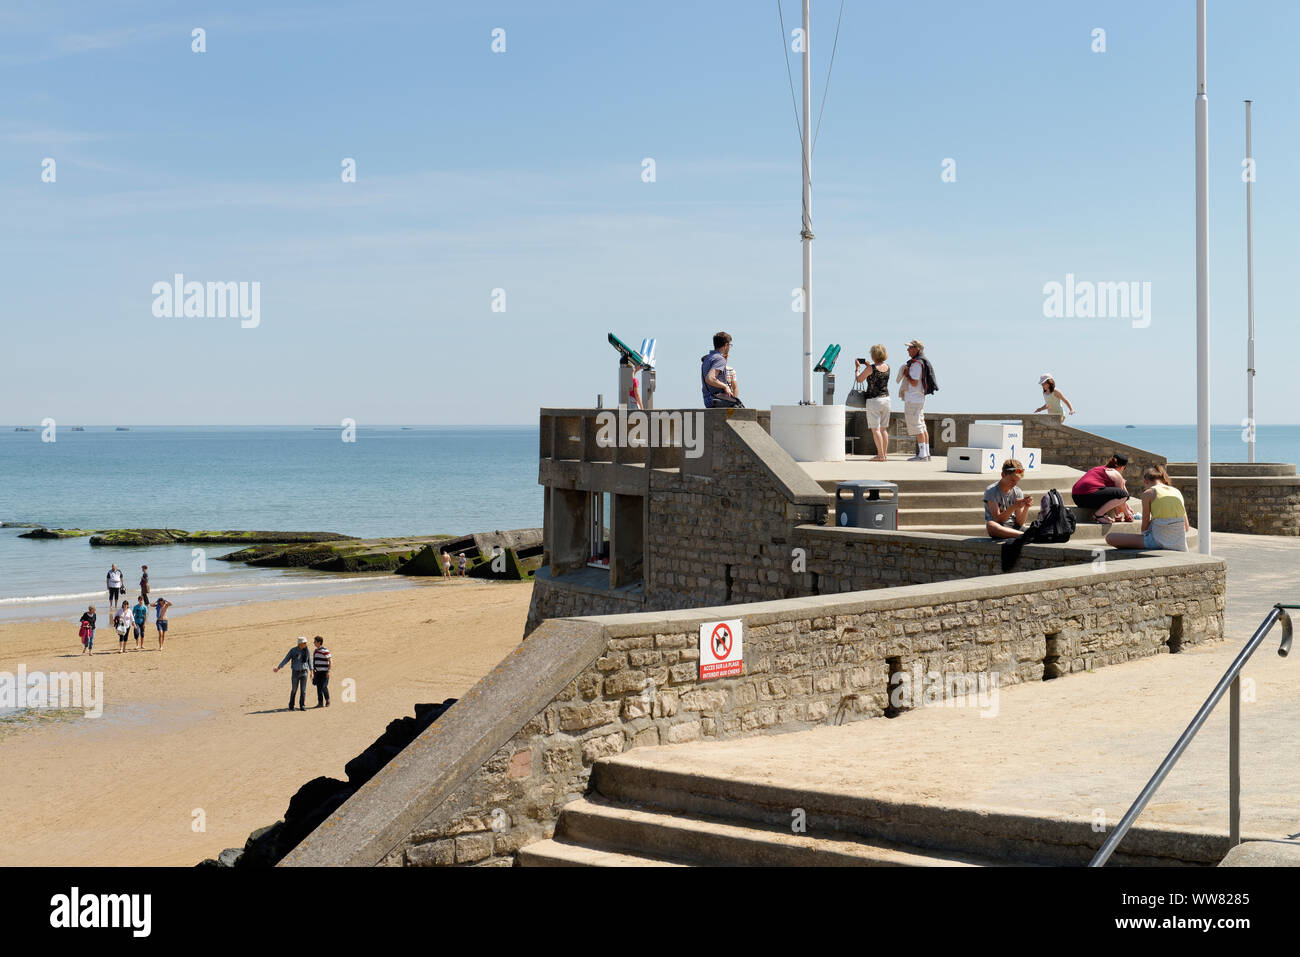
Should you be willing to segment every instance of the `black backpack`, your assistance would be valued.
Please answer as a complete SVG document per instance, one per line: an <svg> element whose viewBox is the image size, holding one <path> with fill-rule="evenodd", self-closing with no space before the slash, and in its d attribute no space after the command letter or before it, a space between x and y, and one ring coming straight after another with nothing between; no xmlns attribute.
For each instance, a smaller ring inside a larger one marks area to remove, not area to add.
<svg viewBox="0 0 1300 957"><path fill-rule="evenodd" d="M1035 542L1056 544L1068 542L1076 529L1076 521L1072 513L1064 504L1059 492L1055 489L1051 489L1043 496L1039 516L1026 530L1026 537Z"/></svg>

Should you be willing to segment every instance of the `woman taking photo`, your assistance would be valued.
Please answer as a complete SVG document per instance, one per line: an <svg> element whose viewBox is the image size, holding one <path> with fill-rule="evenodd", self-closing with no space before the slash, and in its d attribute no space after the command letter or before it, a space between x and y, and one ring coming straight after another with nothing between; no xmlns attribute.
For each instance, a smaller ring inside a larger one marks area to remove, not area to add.
<svg viewBox="0 0 1300 957"><path fill-rule="evenodd" d="M1072 497L1076 506L1094 510L1094 519L1098 524L1109 525L1117 519L1121 521L1134 521L1134 515L1128 505L1128 493L1122 472L1127 464L1127 459L1119 453L1111 456L1105 465L1089 469L1072 487Z"/></svg>
<svg viewBox="0 0 1300 957"><path fill-rule="evenodd" d="M1187 551L1186 536L1190 525L1181 493L1172 486L1164 467L1154 466L1143 471L1144 491L1142 495L1142 534L1112 532L1106 535L1106 542L1116 548Z"/></svg>
<svg viewBox="0 0 1300 957"><path fill-rule="evenodd" d="M855 359L855 384L865 384L864 395L865 401L863 407L866 412L868 426L873 436L877 454L871 461L887 461L888 439L888 429L890 418L890 404L889 389L890 367L885 363L887 351L883 344L875 344L870 349L871 363L866 363L861 359Z"/></svg>
<svg viewBox="0 0 1300 957"><path fill-rule="evenodd" d="M1067 398L1057 390L1053 379L1050 374L1045 374L1038 380L1043 392L1044 404L1036 409L1035 413L1045 411L1058 418L1060 422L1064 423L1066 415L1062 408L1062 403L1069 408L1069 414L1073 415L1075 411Z"/></svg>

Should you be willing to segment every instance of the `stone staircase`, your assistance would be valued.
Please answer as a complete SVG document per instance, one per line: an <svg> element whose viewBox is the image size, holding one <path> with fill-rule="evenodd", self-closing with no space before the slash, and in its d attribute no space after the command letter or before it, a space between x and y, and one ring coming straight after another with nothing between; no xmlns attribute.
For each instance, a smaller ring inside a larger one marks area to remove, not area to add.
<svg viewBox="0 0 1300 957"><path fill-rule="evenodd" d="M986 537L984 525L983 492L996 476L973 476L938 480L918 479L899 484L899 530L946 534L964 537ZM1045 492L1054 487L1060 492L1065 503L1076 514L1077 528L1072 540L1099 541L1110 531L1140 532L1140 522L1118 523L1108 526L1094 524L1091 510L1073 508L1068 486L1063 488L1060 480L1028 474L1019 484L1034 501L1029 516L1030 522L1038 515L1038 501ZM1136 514L1140 514L1140 501L1132 497L1129 502Z"/></svg>
<svg viewBox="0 0 1300 957"><path fill-rule="evenodd" d="M614 757L594 765L590 794L563 807L553 838L525 846L517 853L516 866L958 866L1057 866L1086 864L1102 839L1085 820L1066 820L1023 812L884 801L880 799L797 789L700 773L644 767ZM1111 859L1116 864L1215 864L1223 854L1222 840L1180 831L1136 828L1126 837L1123 854ZM793 825L802 819L804 831Z"/></svg>

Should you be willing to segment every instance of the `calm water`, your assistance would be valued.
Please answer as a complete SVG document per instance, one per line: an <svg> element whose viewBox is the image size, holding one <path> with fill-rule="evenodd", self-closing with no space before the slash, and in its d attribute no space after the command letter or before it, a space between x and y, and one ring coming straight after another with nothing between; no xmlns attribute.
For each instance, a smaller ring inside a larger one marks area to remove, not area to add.
<svg viewBox="0 0 1300 957"><path fill-rule="evenodd" d="M83 433L60 428L56 443L41 442L41 432L0 431L0 522L37 522L51 527L90 528L168 527L189 530L249 529L331 531L363 537L472 532L542 525L542 489L537 483L537 432L535 427L431 427L358 429L355 443L341 442L340 429L223 427L136 427L126 433L89 425ZM104 624L104 578L111 562L126 570L130 588L139 580L140 564L149 564L152 590L175 601L173 614L254 599L297 597L324 592L410 586L400 575L347 576L251 567L211 560L239 546L210 546L205 571L195 572L190 547L92 548L86 538L51 541L18 539L20 528L0 528L0 620L75 616L94 600Z"/></svg>
<svg viewBox="0 0 1300 957"><path fill-rule="evenodd" d="M1168 460L1178 462L1195 462L1197 458L1196 428L1190 425L1140 425L1129 429L1122 425L1079 425L1081 429L1164 455ZM1256 435L1256 462L1271 462L1300 463L1300 425L1257 426ZM1230 425L1211 426L1211 459L1216 462L1245 462L1248 457L1248 445L1242 439L1242 427Z"/></svg>
<svg viewBox="0 0 1300 957"><path fill-rule="evenodd" d="M137 427L128 433L95 426L82 433L60 428L56 443L43 443L39 432L18 433L0 430L0 521L34 522L66 528L168 527L190 530L249 529L334 531L366 537L480 531L542 525L542 489L537 484L537 433L535 427L462 428L436 427L359 429L355 443L342 443L339 429L223 427ZM141 564L149 564L153 591L175 601L174 614L249 600L410 586L400 575L331 575L292 570L261 569L211 560L238 546L209 547L205 571L195 571L190 546L137 549L91 548L86 538L55 541L22 540L18 528L0 528L0 620L77 616L93 600L106 623L104 580L110 562L126 570L128 586L135 587ZM1140 426L1130 430L1121 425L1085 426L1090 431L1185 462L1197 457L1194 426ZM1263 426L1256 435L1258 460L1300 462L1300 426ZM1212 441L1215 461L1245 461L1247 451L1238 426L1215 426Z"/></svg>

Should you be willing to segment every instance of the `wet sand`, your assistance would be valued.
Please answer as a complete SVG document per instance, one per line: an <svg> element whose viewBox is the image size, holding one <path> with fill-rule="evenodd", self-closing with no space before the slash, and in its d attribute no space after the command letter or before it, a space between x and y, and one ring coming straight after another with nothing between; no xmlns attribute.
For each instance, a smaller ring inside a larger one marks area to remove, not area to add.
<svg viewBox="0 0 1300 957"><path fill-rule="evenodd" d="M345 777L343 765L381 735L389 720L413 713L413 704L460 696L519 643L527 613L531 583L432 582L399 591L246 604L174 617L163 651L159 651L151 614L144 649L121 654L112 628L97 629L95 655L82 656L75 621L0 624L0 671L91 671L103 674L103 715L94 719L75 712L0 723L0 865L192 865L229 847L242 847L250 831L280 819L294 791L315 776ZM290 671L271 672L300 636L322 635L336 662L330 680L332 707L316 709L315 689L308 687L307 712L287 711Z"/></svg>

